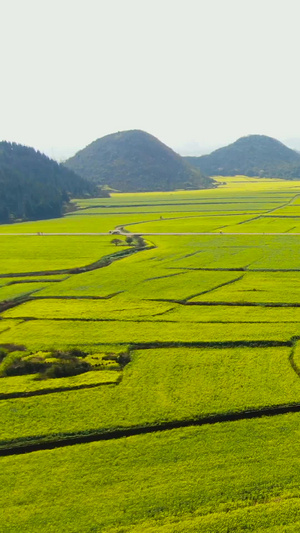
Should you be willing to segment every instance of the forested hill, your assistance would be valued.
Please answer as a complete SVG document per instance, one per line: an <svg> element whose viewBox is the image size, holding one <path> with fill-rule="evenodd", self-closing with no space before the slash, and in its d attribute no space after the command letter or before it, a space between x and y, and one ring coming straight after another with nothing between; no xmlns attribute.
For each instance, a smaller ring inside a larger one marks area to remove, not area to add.
<svg viewBox="0 0 300 533"><path fill-rule="evenodd" d="M241 138L232 144L216 150L210 154L199 157L185 157L185 160L210 176L219 175L227 176L240 174L249 176L276 177L288 179L293 179L300 178L300 154L289 148L277 140L263 135L251 135Z"/></svg>
<svg viewBox="0 0 300 533"><path fill-rule="evenodd" d="M95 141L66 161L65 165L87 179L102 185L107 185L113 189L124 192L147 191L167 191L179 188L191 188L195 189L210 187L214 184L212 180L204 176L199 170L192 167L180 156L152 135L139 130L131 130L108 135Z"/></svg>
<svg viewBox="0 0 300 533"><path fill-rule="evenodd" d="M31 148L14 143L0 142L0 223L5 223L17 220L29 220L58 217L63 214L64 204L72 197L92 196L97 195L97 188L70 170Z"/></svg>

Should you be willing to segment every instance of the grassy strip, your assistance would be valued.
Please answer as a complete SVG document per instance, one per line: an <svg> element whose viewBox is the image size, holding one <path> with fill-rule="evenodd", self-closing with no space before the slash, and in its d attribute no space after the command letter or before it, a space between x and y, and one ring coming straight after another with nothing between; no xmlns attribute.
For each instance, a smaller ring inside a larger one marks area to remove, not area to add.
<svg viewBox="0 0 300 533"><path fill-rule="evenodd" d="M79 347L84 349L84 346L107 344L127 344L160 346L180 345L198 346L221 345L263 345L280 345L289 344L291 338L299 334L299 323L282 323L275 328L273 323L263 323L258 329L257 324L240 323L238 328L233 328L231 323L206 323L201 326L196 322L189 322L188 328L184 327L179 328L177 322L165 322L157 321L139 322L132 321L126 322L120 321L86 322L77 321L74 328L75 323L71 320L58 321L50 320L37 320L25 321L17 327L1 334L1 342L8 344L23 344L30 350L40 350L52 348L64 348Z"/></svg>

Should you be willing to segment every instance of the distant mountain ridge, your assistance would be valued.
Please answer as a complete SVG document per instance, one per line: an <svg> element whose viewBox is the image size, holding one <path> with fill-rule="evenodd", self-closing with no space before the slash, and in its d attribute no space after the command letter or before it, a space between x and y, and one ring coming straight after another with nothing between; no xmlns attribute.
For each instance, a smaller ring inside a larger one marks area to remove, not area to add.
<svg viewBox="0 0 300 533"><path fill-rule="evenodd" d="M215 150L211 154L198 157L184 157L186 161L206 174L211 176L218 175L227 176L240 174L250 176L275 177L289 179L295 179L300 178L300 154L289 148L279 141L273 138L262 135L251 135L241 138L228 146Z"/></svg>
<svg viewBox="0 0 300 533"><path fill-rule="evenodd" d="M50 159L45 155L36 151L32 148L17 144L3 141L0 145L0 223L6 223L18 220L31 220L57 217L62 216L64 207L71 197L94 196L98 195L97 187L65 167Z"/></svg>
<svg viewBox="0 0 300 533"><path fill-rule="evenodd" d="M188 164L183 158L153 136L141 130L129 130L108 135L93 142L65 162L66 166L88 180L110 187L121 192L156 191L166 191L181 188L205 188L213 186L213 181L205 176L198 170Z"/></svg>

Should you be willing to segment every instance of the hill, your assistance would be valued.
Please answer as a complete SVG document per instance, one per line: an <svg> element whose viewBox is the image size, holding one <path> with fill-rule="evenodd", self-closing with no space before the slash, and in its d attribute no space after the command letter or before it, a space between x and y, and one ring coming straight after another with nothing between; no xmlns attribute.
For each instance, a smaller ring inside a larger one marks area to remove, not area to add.
<svg viewBox="0 0 300 533"><path fill-rule="evenodd" d="M65 167L50 159L45 155L31 148L14 143L0 142L0 223L5 223L17 220L32 220L46 218L52 218L62 216L64 207L71 197L94 196L99 194L95 186Z"/></svg>
<svg viewBox="0 0 300 533"><path fill-rule="evenodd" d="M211 179L204 177L200 171L192 167L180 156L152 135L139 130L131 130L108 135L95 141L66 161L65 165L83 177L100 184L105 185L122 192L153 191L166 191L181 188L190 188L194 189L211 187L213 183Z"/></svg>
<svg viewBox="0 0 300 533"><path fill-rule="evenodd" d="M203 172L211 176L216 175L220 175L227 176L240 174L249 176L276 177L291 179L300 178L300 154L286 146L277 140L267 136L261 135L250 135L240 138L235 142L225 147L215 150L211 154L198 157L186 157L185 160Z"/></svg>

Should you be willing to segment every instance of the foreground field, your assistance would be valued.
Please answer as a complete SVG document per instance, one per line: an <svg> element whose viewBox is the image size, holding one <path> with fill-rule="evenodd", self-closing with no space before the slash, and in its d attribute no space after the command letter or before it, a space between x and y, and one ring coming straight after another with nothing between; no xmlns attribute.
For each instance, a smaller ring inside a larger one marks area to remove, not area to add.
<svg viewBox="0 0 300 533"><path fill-rule="evenodd" d="M210 533L227 531L238 533L246 531L273 532L298 532L300 525L299 456L298 451L299 413L276 417L219 424L197 428L187 428L121 439L107 442L86 444L1 459L0 488L2 507L2 531L13 533L24 531L63 531L75 533L99 531L107 533L134 532L188 533L201 532Z"/></svg>
<svg viewBox="0 0 300 533"><path fill-rule="evenodd" d="M235 177L215 190L113 196L109 199L79 200L76 211L61 219L1 227L0 243L7 259L0 267L0 458L3 487L10 487L9 502L3 493L1 532L35 532L46 531L170 532L197 531L296 531L300 521L297 479L299 471L296 455L300 402L300 239L297 234L300 217L300 183ZM125 242L113 244L111 235L40 235L36 233L105 233L119 225L131 232L188 231L191 235L150 236L140 249ZM50 504L59 487L61 499ZM270 223L277 234L268 236ZM195 235L202 230L209 235Z"/></svg>

